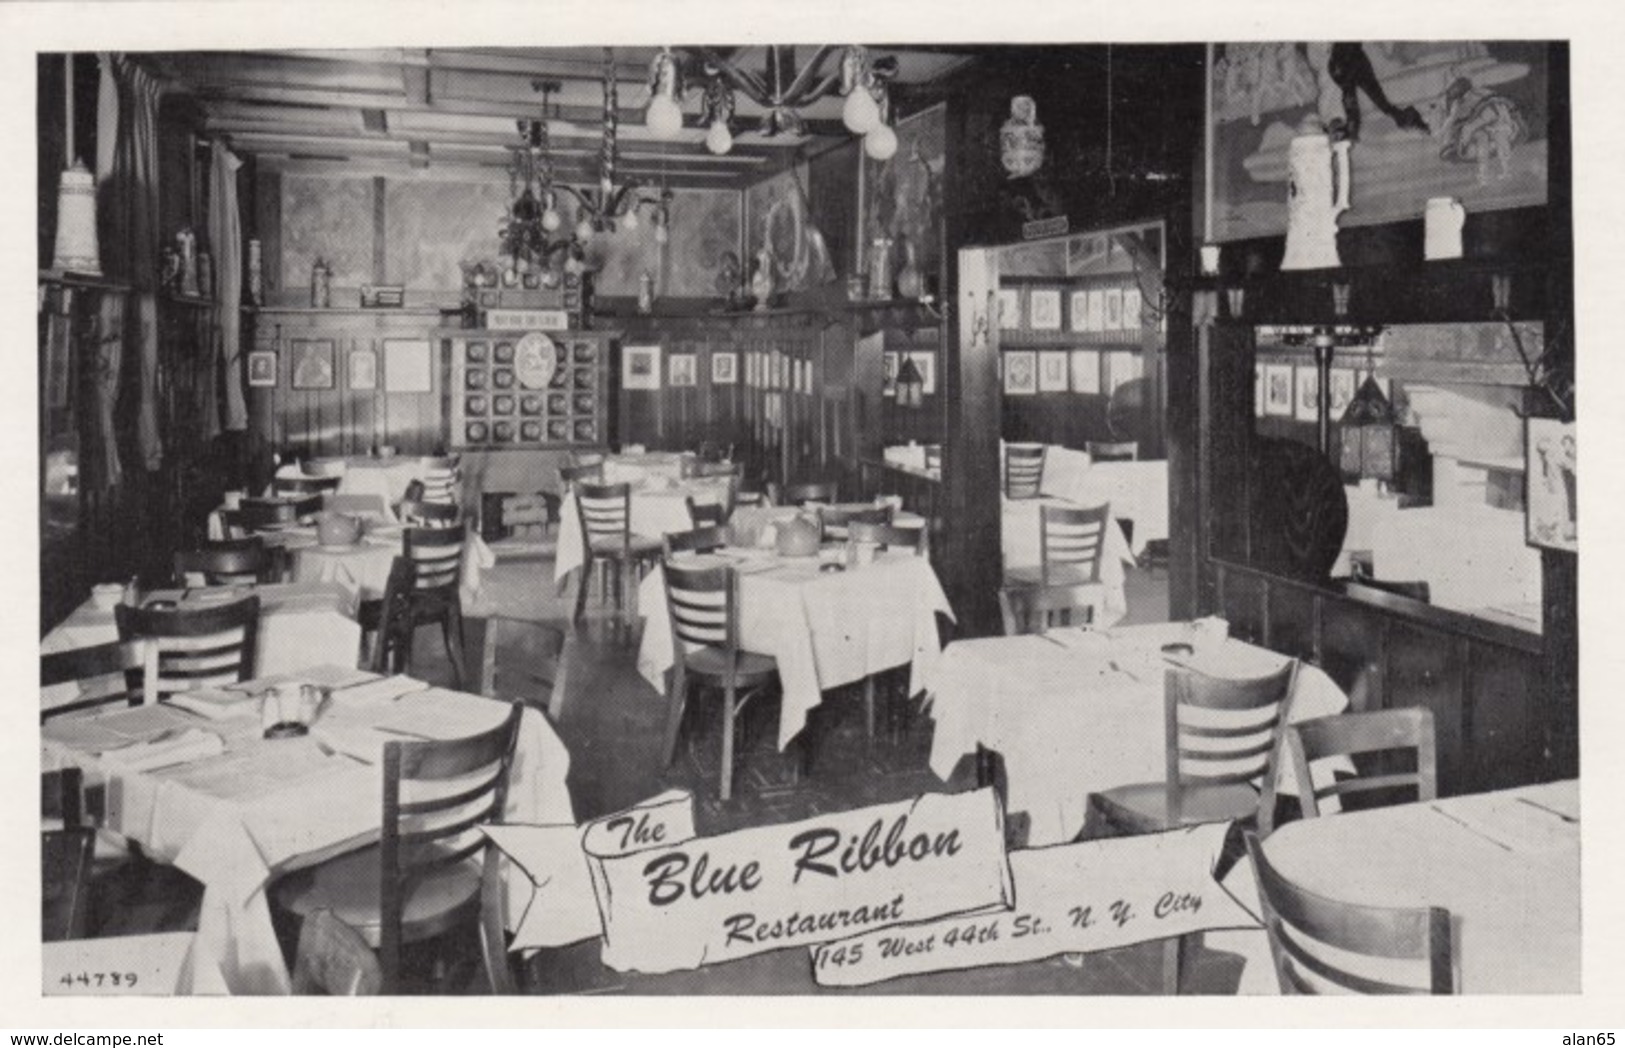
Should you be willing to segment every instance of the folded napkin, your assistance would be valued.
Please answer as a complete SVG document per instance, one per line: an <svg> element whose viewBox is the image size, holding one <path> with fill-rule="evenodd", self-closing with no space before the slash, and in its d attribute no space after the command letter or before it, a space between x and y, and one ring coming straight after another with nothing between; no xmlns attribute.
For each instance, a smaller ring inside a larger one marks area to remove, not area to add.
<svg viewBox="0 0 1625 1048"><path fill-rule="evenodd" d="M350 707L377 705L391 702L403 696L427 689L430 684L404 675L397 675L369 682L343 687L335 690L332 697L335 706Z"/></svg>
<svg viewBox="0 0 1625 1048"><path fill-rule="evenodd" d="M166 731L147 740L102 753L102 761L111 767L128 772L151 771L219 755L225 752L225 744L220 736L212 732L195 728L190 729Z"/></svg>
<svg viewBox="0 0 1625 1048"><path fill-rule="evenodd" d="M188 711L212 720L219 720L240 717L256 717L258 713L257 704L251 694L219 688L201 688L173 694L166 700L169 705Z"/></svg>

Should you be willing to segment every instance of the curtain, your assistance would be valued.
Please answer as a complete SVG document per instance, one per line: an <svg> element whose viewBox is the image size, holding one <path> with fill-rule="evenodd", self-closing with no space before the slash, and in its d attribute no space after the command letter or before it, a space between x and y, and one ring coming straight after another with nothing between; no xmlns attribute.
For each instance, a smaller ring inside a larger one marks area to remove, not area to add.
<svg viewBox="0 0 1625 1048"><path fill-rule="evenodd" d="M121 54L113 60L119 82L122 119L113 160L114 186L112 197L123 205L109 210L110 242L104 251L117 276L134 287L135 347L139 364L137 436L139 455L148 471L158 469L164 452L157 419L158 352L156 302L161 237L159 225L158 144L158 111L164 85Z"/></svg>
<svg viewBox="0 0 1625 1048"><path fill-rule="evenodd" d="M242 430L248 428L240 340L240 312L243 246L237 187L237 173L243 162L216 139L211 148L211 186L208 225L209 244L213 253L219 323L218 360L225 379L225 429ZM217 416L211 416L210 430Z"/></svg>

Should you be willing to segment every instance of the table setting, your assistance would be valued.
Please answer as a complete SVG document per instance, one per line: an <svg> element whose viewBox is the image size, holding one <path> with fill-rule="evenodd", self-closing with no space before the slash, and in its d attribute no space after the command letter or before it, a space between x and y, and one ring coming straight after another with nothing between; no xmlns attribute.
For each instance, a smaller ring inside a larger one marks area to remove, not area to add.
<svg viewBox="0 0 1625 1048"><path fill-rule="evenodd" d="M658 537L667 533L690 530L693 525L688 510L688 499L692 497L696 504L724 504L731 478L725 477L678 479L655 473L629 482L632 486L630 501L630 529L633 534ZM560 525L555 564L555 579L561 581L584 564L581 525L575 497L572 493L565 496L560 509Z"/></svg>

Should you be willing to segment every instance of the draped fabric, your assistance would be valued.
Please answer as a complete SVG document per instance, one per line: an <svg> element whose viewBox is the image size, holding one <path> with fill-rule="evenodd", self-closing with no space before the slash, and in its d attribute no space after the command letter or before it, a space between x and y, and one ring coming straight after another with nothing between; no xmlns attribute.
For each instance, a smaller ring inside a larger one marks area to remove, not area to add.
<svg viewBox="0 0 1625 1048"><path fill-rule="evenodd" d="M243 162L218 140L212 144L210 207L208 222L209 245L213 254L216 286L213 291L218 307L218 359L224 375L225 403L224 425L227 430L247 429L247 411L244 394L244 380L240 336L240 310L243 253L241 221L237 191L237 173ZM211 415L208 428L212 430L218 415Z"/></svg>
<svg viewBox="0 0 1625 1048"><path fill-rule="evenodd" d="M164 85L122 54L113 60L120 88L120 120L113 164L114 183L110 194L123 205L107 212L110 237L105 251L115 276L133 286L136 324L133 334L139 363L137 441L142 464L150 471L160 467L163 451L157 416L158 352L156 296L161 245L159 203L158 112Z"/></svg>
<svg viewBox="0 0 1625 1048"><path fill-rule="evenodd" d="M82 456L82 483L92 490L105 491L119 485L122 474L115 429L114 414L120 384L125 328L125 300L121 295L101 295L99 301L94 379L94 408L92 414L92 440Z"/></svg>

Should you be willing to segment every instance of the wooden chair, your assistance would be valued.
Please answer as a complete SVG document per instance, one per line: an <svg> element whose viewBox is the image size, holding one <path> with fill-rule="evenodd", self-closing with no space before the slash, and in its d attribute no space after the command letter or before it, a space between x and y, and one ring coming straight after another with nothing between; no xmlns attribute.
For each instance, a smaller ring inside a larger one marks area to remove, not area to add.
<svg viewBox="0 0 1625 1048"><path fill-rule="evenodd" d="M324 908L358 932L378 953L384 995L401 991L401 948L464 927L474 929L480 918L482 864L488 843L476 827L502 818L523 707L515 703L501 724L477 734L450 740L390 741L383 746L381 839L378 845L347 854L287 876L271 888L276 906L305 920Z"/></svg>
<svg viewBox="0 0 1625 1048"><path fill-rule="evenodd" d="M111 704L138 705L141 700L141 693L130 689L126 674L140 670L144 664L144 645L140 642L112 642L40 655L40 683L42 688L71 683L81 684L82 698L41 710L41 722L53 717Z"/></svg>
<svg viewBox="0 0 1625 1048"><path fill-rule="evenodd" d="M818 502L828 504L838 502L838 484L834 481L818 481L801 483L784 486L779 497L774 500L777 504L789 506L802 506L809 502Z"/></svg>
<svg viewBox="0 0 1625 1048"><path fill-rule="evenodd" d="M486 619L478 692L488 697L520 702L545 712L550 720L557 723L567 692L572 659L566 631L553 625L503 616L493 616Z"/></svg>
<svg viewBox="0 0 1625 1048"><path fill-rule="evenodd" d="M703 502L696 502L692 496L687 496L686 501L689 517L694 528L700 528L710 526L720 527L724 525L728 516L727 507L723 503Z"/></svg>
<svg viewBox="0 0 1625 1048"><path fill-rule="evenodd" d="M200 575L208 586L238 585L274 582L279 574L261 536L254 535L246 538L207 542L196 549L176 552L173 559L174 571L178 583L185 586L188 575Z"/></svg>
<svg viewBox="0 0 1625 1048"><path fill-rule="evenodd" d="M498 849L488 848L484 860L481 883L480 943L484 968L488 978L488 990L492 995L511 996L520 992L508 950L508 925L507 890L502 874L502 859Z"/></svg>
<svg viewBox="0 0 1625 1048"><path fill-rule="evenodd" d="M383 985L383 973L378 959L364 937L327 909L319 909L310 914L302 923L291 980L291 992L296 995L357 996L374 996L380 993Z"/></svg>
<svg viewBox="0 0 1625 1048"><path fill-rule="evenodd" d="M322 498L319 494L286 499L274 499L244 498L236 510L221 510L222 519L229 537L245 537L256 531L282 529L312 520L323 508Z"/></svg>
<svg viewBox="0 0 1625 1048"><path fill-rule="evenodd" d="M1087 625L1093 622L1096 601L1087 590L1079 587L1063 585L1049 588L1024 586L1000 588L998 595L1004 636L1040 633L1052 628Z"/></svg>
<svg viewBox="0 0 1625 1048"><path fill-rule="evenodd" d="M336 493L342 481L342 477L337 475L310 475L294 477L277 477L273 479L272 486L273 494L280 496L322 495Z"/></svg>
<svg viewBox="0 0 1625 1048"><path fill-rule="evenodd" d="M83 780L79 768L68 768L41 774L41 813L44 820L41 836L42 904L42 932L45 943L83 938L88 934L92 872L94 867L96 837L95 830L83 824L82 807Z"/></svg>
<svg viewBox="0 0 1625 1048"><path fill-rule="evenodd" d="M383 597L379 600L362 602L359 616L364 638L370 633L374 637L370 665L372 671L379 674L402 673L410 666L416 624L413 619L412 598L417 582L417 570L414 560L398 555L392 561Z"/></svg>
<svg viewBox="0 0 1625 1048"><path fill-rule="evenodd" d="M850 519L847 528L847 540L849 544L872 543L881 551L897 548L913 550L918 557L926 554L926 528L901 527L886 523Z"/></svg>
<svg viewBox="0 0 1625 1048"><path fill-rule="evenodd" d="M568 496L580 483L603 484L605 480L603 459L597 462L573 466L560 467L559 471L561 496Z"/></svg>
<svg viewBox="0 0 1625 1048"><path fill-rule="evenodd" d="M856 523L883 525L890 526L893 511L889 505L859 508L824 505L817 510L825 541L845 542L848 538L849 526Z"/></svg>
<svg viewBox="0 0 1625 1048"><path fill-rule="evenodd" d="M1126 785L1089 796L1086 828L1104 823L1108 836L1140 835L1223 821L1250 823L1267 835L1273 827L1277 758L1297 676L1299 662L1292 660L1276 672L1254 679L1217 678L1187 667L1169 667L1164 679L1165 776L1161 782ZM1184 939L1167 939L1163 961L1163 987L1166 994L1178 994Z"/></svg>
<svg viewBox="0 0 1625 1048"><path fill-rule="evenodd" d="M1138 441L1102 442L1089 440L1084 447L1092 462L1135 461L1138 456Z"/></svg>
<svg viewBox="0 0 1625 1048"><path fill-rule="evenodd" d="M1005 571L1006 588L1073 589L1075 603L1097 606L1105 602L1106 590L1100 579L1100 568L1105 546L1106 529L1112 524L1109 504L1083 509L1046 505L1040 505L1040 563L1037 567L1021 566Z"/></svg>
<svg viewBox="0 0 1625 1048"><path fill-rule="evenodd" d="M1005 496L1012 499L1036 498L1040 494L1046 451L1045 445L1006 444L1005 449Z"/></svg>
<svg viewBox="0 0 1625 1048"><path fill-rule="evenodd" d="M440 624L456 686L459 690L467 678L463 653L463 616L460 597L461 567L466 535L466 523L460 522L449 527L408 527L403 532L403 556L412 562L415 573L415 582L408 599L412 629L428 624Z"/></svg>
<svg viewBox="0 0 1625 1048"><path fill-rule="evenodd" d="M403 500L397 510L397 515L402 522L411 526L424 527L452 527L462 518L461 507L453 503L434 502L421 500Z"/></svg>
<svg viewBox="0 0 1625 1048"><path fill-rule="evenodd" d="M460 455L425 457L419 461L420 477L424 487L422 501L431 503L454 504L459 501L460 467Z"/></svg>
<svg viewBox="0 0 1625 1048"><path fill-rule="evenodd" d="M736 720L744 705L777 677L778 667L773 657L740 650L738 640L739 624L737 575L731 565L690 569L673 560L664 565L664 582L671 626L674 666L669 678L668 712L665 736L665 757L668 767L675 757L677 742L687 705L690 682L721 689L723 697L720 784L721 800L731 799Z"/></svg>
<svg viewBox="0 0 1625 1048"><path fill-rule="evenodd" d="M1289 880L1270 862L1257 834L1245 834L1260 898L1265 928L1281 990L1288 995L1329 993L1443 995L1455 993L1449 911L1438 907L1385 907L1340 901L1316 894Z"/></svg>
<svg viewBox="0 0 1625 1048"><path fill-rule="evenodd" d="M595 565L614 575L613 597L617 622L624 622L628 576L642 565L658 558L662 547L659 539L633 534L630 527L631 495L629 484L597 484L580 481L576 489L576 503L584 549L584 570L576 601L574 616L578 621L584 612L588 580Z"/></svg>
<svg viewBox="0 0 1625 1048"><path fill-rule="evenodd" d="M120 641L145 640L145 656L142 669L127 673L127 687L140 693L145 704L179 691L252 679L256 673L260 600L256 595L228 603L191 608L177 607L170 608L117 606L114 611Z"/></svg>
<svg viewBox="0 0 1625 1048"><path fill-rule="evenodd" d="M1433 715L1423 706L1324 716L1285 727L1286 748L1298 785L1300 803L1305 818L1319 817L1323 801L1336 796L1340 805L1350 795L1367 795L1361 799L1393 803L1434 800L1437 795L1436 747ZM1336 756L1356 757L1356 775L1317 783L1311 774L1314 761ZM1409 770L1395 770L1399 753L1408 753Z"/></svg>
<svg viewBox="0 0 1625 1048"><path fill-rule="evenodd" d="M668 561L674 554L687 553L712 553L729 545L729 535L726 529L719 525L709 525L682 532L668 532L663 537L663 557Z"/></svg>

